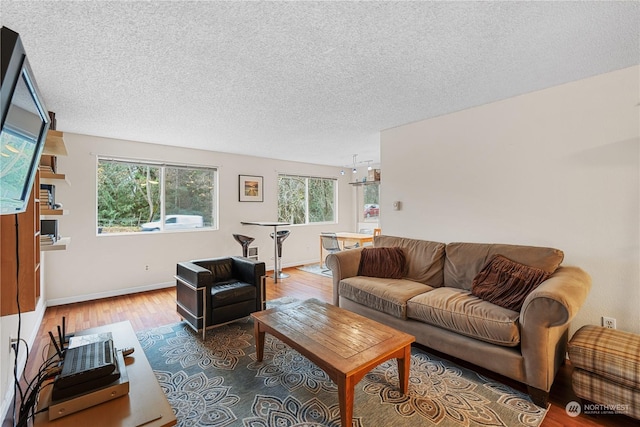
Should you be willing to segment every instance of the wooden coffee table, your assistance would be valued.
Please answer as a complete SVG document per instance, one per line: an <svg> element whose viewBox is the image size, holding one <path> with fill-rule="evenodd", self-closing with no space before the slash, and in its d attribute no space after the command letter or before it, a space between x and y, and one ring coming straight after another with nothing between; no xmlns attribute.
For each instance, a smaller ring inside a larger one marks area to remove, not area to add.
<svg viewBox="0 0 640 427"><path fill-rule="evenodd" d="M371 369L392 358L396 358L398 365L400 390L403 394L407 392L410 366L411 343L415 341L414 337L357 314L317 300L308 300L298 303L290 304L251 314L254 319L254 329L256 345L257 360L262 362L264 351L264 340L266 332L278 338L320 367L337 384L342 427L352 426L354 392L354 387Z"/></svg>

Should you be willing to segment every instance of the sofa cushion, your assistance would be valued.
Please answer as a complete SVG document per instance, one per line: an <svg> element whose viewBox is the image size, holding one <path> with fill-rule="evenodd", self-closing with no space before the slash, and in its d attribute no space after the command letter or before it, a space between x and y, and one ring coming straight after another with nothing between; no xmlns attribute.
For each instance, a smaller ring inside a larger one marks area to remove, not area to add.
<svg viewBox="0 0 640 427"><path fill-rule="evenodd" d="M361 276L354 276L340 281L339 286L339 295L350 300L370 308L393 316L401 319L406 320L407 316L406 305L409 299L421 293L431 291L432 287L421 283L402 279L377 278Z"/></svg>
<svg viewBox="0 0 640 427"><path fill-rule="evenodd" d="M217 283L210 289L211 302L210 303L211 308L216 308L233 304L245 301L256 301L256 287L247 283L232 279L228 281Z"/></svg>
<svg viewBox="0 0 640 427"><path fill-rule="evenodd" d="M358 276L364 276L384 278L403 279L405 264L405 256L402 248L392 247L381 247L379 248L364 248L361 254L358 272Z"/></svg>
<svg viewBox="0 0 640 427"><path fill-rule="evenodd" d="M446 287L442 287L413 297L407 303L407 317L449 330L470 337L498 345L511 347L519 345L520 340L519 325L518 321L519 313L498 306L471 295L469 291Z"/></svg>
<svg viewBox="0 0 640 427"><path fill-rule="evenodd" d="M374 247L398 247L403 248L406 260L404 278L434 287L442 286L443 280L443 273L445 250L445 244L430 241L382 235L374 237Z"/></svg>
<svg viewBox="0 0 640 427"><path fill-rule="evenodd" d="M484 300L508 309L519 312L527 295L552 274L541 269L520 264L500 255L495 255L472 281L472 294Z"/></svg>
<svg viewBox="0 0 640 427"><path fill-rule="evenodd" d="M499 254L513 261L529 266L541 269L550 273L554 272L562 262L564 255L562 251L554 248L500 244L468 243L451 243L446 246L446 256L444 266L444 286L452 287L469 290L471 289L473 280L490 259Z"/></svg>

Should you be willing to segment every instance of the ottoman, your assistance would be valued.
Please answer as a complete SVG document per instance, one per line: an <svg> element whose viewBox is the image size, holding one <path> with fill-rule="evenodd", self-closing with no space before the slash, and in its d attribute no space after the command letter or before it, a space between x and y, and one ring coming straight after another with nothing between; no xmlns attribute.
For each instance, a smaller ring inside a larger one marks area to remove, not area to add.
<svg viewBox="0 0 640 427"><path fill-rule="evenodd" d="M640 336L632 333L591 325L585 325L574 334L568 345L569 358L574 368L572 375L572 387L577 396L590 402L606 406L602 409L624 414L640 420Z"/></svg>

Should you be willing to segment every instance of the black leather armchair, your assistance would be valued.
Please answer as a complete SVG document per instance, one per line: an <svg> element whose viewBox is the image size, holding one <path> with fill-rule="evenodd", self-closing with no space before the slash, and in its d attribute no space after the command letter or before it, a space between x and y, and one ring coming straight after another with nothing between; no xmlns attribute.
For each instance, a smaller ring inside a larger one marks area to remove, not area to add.
<svg viewBox="0 0 640 427"><path fill-rule="evenodd" d="M177 289L177 312L197 331L202 329L203 339L205 338L206 328L231 322L248 316L252 313L264 309L265 263L242 257L231 256L177 263L176 285Z"/></svg>

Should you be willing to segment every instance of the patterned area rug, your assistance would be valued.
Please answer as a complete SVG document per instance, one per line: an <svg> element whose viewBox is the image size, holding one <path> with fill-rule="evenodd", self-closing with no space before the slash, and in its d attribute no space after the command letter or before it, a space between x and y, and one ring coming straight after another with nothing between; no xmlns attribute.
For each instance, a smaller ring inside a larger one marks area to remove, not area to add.
<svg viewBox="0 0 640 427"><path fill-rule="evenodd" d="M140 332L138 336L157 378L177 416L179 426L240 426L249 427L296 426L341 426L336 386L323 371L279 340L266 334L264 362L256 362L252 319L245 320L210 330L205 341L185 323L178 323ZM412 426L539 426L547 411L534 405L527 395L444 360L439 359L417 348L413 348L408 395L399 394L397 366L395 360L388 361L374 369L357 384L355 393L353 427Z"/></svg>
<svg viewBox="0 0 640 427"><path fill-rule="evenodd" d="M311 273L327 277L332 277L332 271L325 266L322 267L322 269L318 263L314 264L305 265L297 267L300 270Z"/></svg>

